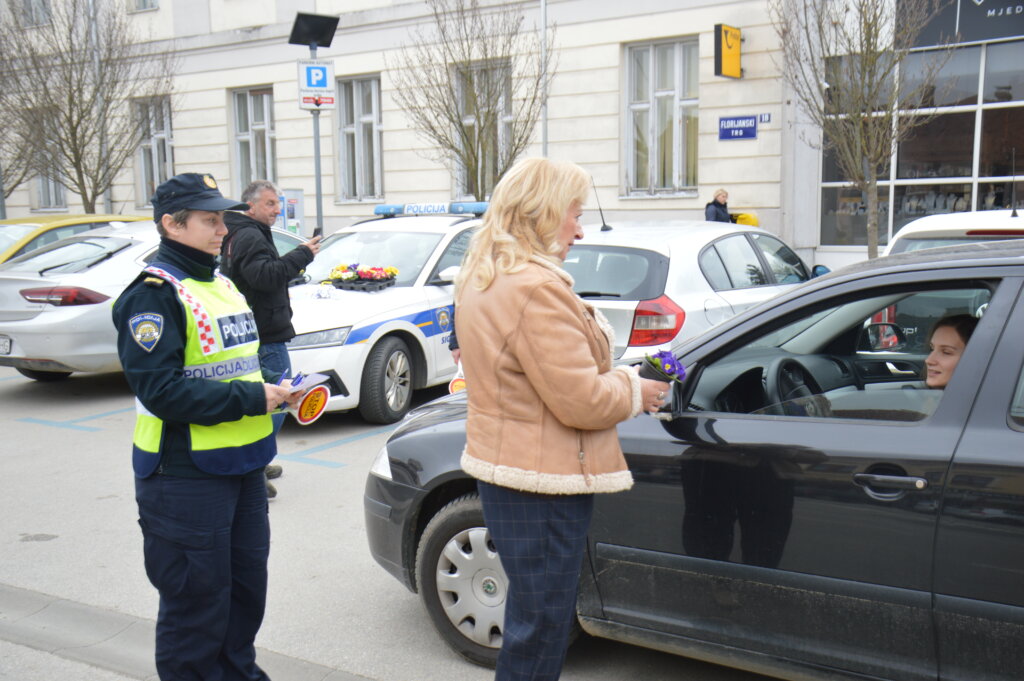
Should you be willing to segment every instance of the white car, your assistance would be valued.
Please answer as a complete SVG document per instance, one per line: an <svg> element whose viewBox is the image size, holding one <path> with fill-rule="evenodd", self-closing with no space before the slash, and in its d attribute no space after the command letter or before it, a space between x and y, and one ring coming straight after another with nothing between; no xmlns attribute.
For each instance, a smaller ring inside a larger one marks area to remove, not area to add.
<svg viewBox="0 0 1024 681"><path fill-rule="evenodd" d="M288 345L293 372L327 374L331 397L326 408L329 412L357 409L368 422L391 423L400 419L410 408L413 390L448 382L457 370L447 345L453 328L453 274L467 248L473 230L480 223L473 211L482 212L487 204L452 204L448 206L379 206L374 210L381 217L344 228L325 239L318 255L305 271L309 283L292 287L290 293L296 337ZM399 272L394 285L378 290L343 290L321 282L327 280L333 268L341 264L397 268ZM454 214L401 215L419 210Z"/></svg>
<svg viewBox="0 0 1024 681"><path fill-rule="evenodd" d="M150 221L101 228L57 241L0 265L0 366L11 366L27 377L40 381L64 380L74 372L120 371L121 367L117 354L115 329L111 319L112 302L155 256L159 241L156 226ZM303 238L278 230L273 230L275 243L280 253L286 252L302 243Z"/></svg>
<svg viewBox="0 0 1024 681"><path fill-rule="evenodd" d="M992 211L960 212L929 215L912 221L903 226L894 236L884 251L883 256L929 248L956 245L966 243L1012 239L1024 237L1024 215L1018 215L1016 210L994 210Z"/></svg>
<svg viewBox="0 0 1024 681"><path fill-rule="evenodd" d="M823 265L810 270L791 248L774 235L757 227L705 221L664 220L644 222L615 222L604 232L599 224L584 227L584 238L574 244L563 266L574 278L576 292L602 310L616 331L615 357L623 361L639 359L659 346L670 347L701 332L795 284L828 271Z"/></svg>

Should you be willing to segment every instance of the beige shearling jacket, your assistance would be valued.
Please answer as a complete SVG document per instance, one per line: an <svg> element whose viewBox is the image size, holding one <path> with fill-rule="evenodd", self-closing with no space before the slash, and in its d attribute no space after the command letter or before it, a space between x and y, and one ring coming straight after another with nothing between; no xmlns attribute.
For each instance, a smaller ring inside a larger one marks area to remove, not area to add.
<svg viewBox="0 0 1024 681"><path fill-rule="evenodd" d="M455 318L468 394L467 444L460 462L467 474L486 482L522 491L549 494L573 494L622 491L632 487L632 479L621 450L615 424L638 414L642 407L639 378L631 368L612 368L613 331L601 314L573 293L571 275L549 260L535 255L522 270L509 274L499 273L485 291L467 288L460 294Z"/></svg>

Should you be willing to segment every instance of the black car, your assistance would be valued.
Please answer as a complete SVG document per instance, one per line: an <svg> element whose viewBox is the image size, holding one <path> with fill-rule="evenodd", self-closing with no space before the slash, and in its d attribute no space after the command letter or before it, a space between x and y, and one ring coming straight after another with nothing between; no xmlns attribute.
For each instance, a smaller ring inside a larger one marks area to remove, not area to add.
<svg viewBox="0 0 1024 681"><path fill-rule="evenodd" d="M657 419L645 414L620 424L617 430L636 484L630 492L597 496L577 607L580 626L588 633L789 679L1018 680L1024 675L1024 372L1024 244L1003 243L937 249L873 260L809 281L687 342L675 350L690 375L674 389L670 407ZM411 412L382 449L366 482L365 505L369 544L375 559L422 599L438 631L459 653L481 664L493 663L500 645L505 579L482 519L474 483L458 466L464 443L465 399L455 394ZM897 323L875 321L884 310L913 310L921 336L939 318L966 308L981 319L946 390L931 390L922 381L926 348L909 341Z"/></svg>

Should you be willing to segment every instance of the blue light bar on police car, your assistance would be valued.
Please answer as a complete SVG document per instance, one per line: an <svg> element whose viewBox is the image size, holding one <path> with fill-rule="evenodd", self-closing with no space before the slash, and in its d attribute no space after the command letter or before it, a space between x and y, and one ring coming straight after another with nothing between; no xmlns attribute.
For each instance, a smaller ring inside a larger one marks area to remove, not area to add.
<svg viewBox="0 0 1024 681"><path fill-rule="evenodd" d="M415 215L446 214L459 215L467 214L480 215L484 213L488 206L488 202L454 202L448 203L387 204L382 204L375 207L374 214L380 216Z"/></svg>

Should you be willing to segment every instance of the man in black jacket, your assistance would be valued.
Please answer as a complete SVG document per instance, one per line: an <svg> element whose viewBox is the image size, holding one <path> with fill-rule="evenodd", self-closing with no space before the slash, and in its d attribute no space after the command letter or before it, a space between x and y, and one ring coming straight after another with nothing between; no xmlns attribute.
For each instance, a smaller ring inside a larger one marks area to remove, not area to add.
<svg viewBox="0 0 1024 681"><path fill-rule="evenodd" d="M246 187L241 198L250 208L244 212L225 211L224 221L229 231L222 248L221 271L232 280L245 297L253 312L260 340L259 359L264 368L288 377L292 374L286 344L295 336L287 284L310 263L318 252L320 237L315 237L283 256L279 255L273 241L270 228L280 213L279 191L271 182L257 179ZM281 468L275 465L267 467L268 479L280 476ZM284 413L274 415L275 433L281 428L284 418ZM273 497L277 492L268 481L268 494Z"/></svg>

